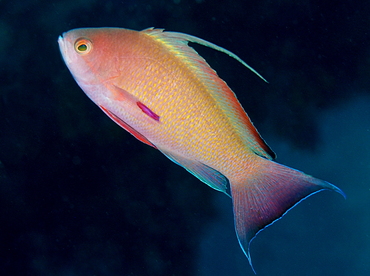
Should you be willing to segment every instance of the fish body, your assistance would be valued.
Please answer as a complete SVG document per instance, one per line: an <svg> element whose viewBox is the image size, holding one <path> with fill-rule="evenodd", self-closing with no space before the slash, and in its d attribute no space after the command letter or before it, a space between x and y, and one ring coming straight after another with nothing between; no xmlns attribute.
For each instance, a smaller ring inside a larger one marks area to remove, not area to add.
<svg viewBox="0 0 370 276"><path fill-rule="evenodd" d="M170 159L187 170L209 186L230 196L233 201L235 227L239 242L250 263L249 244L258 232L278 219L301 200L316 192L327 189L336 191L344 195L340 189L330 183L317 179L298 171L274 162L275 154L261 137L230 88L192 47L188 46L188 42L195 42L223 52L236 59L262 78L260 75L234 54L216 45L196 37L181 33L165 31L151 28L140 31L117 28L86 28L72 30L62 35L58 41L63 58L76 81L86 94L113 120L141 141L159 150Z"/></svg>

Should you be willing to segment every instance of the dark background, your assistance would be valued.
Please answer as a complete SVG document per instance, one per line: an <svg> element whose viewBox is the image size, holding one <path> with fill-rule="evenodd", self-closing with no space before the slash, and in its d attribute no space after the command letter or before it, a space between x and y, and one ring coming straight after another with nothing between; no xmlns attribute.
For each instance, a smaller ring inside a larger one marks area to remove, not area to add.
<svg viewBox="0 0 370 276"><path fill-rule="evenodd" d="M203 184L155 150L137 141L108 118L87 98L74 81L63 62L58 49L57 38L64 32L76 27L121 27L139 30L149 27L155 27L192 34L233 51L264 76L270 84L263 82L242 66L223 54L200 47L195 47L231 86L262 135L278 155L278 161L334 183L347 193L347 201L334 193L325 192L314 196L302 203L281 220L260 234L250 247L257 275L370 275L370 72L370 1L230 1L191 0L155 1L142 0L110 1L83 0L65 1L0 1L0 270L1 275L221 275L254 275L238 245L234 232L230 199Z"/></svg>

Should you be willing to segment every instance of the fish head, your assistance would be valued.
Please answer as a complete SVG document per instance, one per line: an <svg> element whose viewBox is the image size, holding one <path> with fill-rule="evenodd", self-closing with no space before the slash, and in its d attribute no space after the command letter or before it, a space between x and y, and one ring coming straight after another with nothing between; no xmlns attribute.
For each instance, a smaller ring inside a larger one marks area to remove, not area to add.
<svg viewBox="0 0 370 276"><path fill-rule="evenodd" d="M58 43L62 56L70 72L80 87L91 100L97 105L113 120L122 127L127 130L140 140L153 146L149 141L135 130L135 128L141 129L137 124L149 126L157 125L160 120L160 116L151 109L139 98L141 95L138 91L137 85L142 81L143 76L134 78L138 75L138 70L146 66L152 62L148 57L148 50L141 44L143 40L138 36L138 32L126 29L116 28L82 28L68 31L58 38Z"/></svg>
<svg viewBox="0 0 370 276"><path fill-rule="evenodd" d="M63 59L66 64L68 68L79 85L93 85L99 81L96 77L94 73L94 67L98 66L97 61L99 58L97 54L96 41L92 40L91 35L83 29L76 29L65 33L61 36L59 36L58 41L59 46Z"/></svg>
<svg viewBox="0 0 370 276"><path fill-rule="evenodd" d="M63 59L74 78L83 91L98 105L107 105L106 101L115 97L111 93L116 93L114 89L109 89L114 85L118 85L114 82L125 74L125 69L121 60L127 58L133 55L133 51L130 45L130 35L126 36L125 33L130 34L130 30L114 28L81 28L71 30L62 34L58 39L59 46Z"/></svg>

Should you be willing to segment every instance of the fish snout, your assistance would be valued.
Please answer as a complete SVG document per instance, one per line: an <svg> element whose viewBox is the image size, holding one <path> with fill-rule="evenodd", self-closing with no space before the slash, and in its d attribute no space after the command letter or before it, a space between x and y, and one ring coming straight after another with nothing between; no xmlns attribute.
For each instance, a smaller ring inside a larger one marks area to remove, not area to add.
<svg viewBox="0 0 370 276"><path fill-rule="evenodd" d="M67 66L72 63L73 63L73 61L77 59L77 58L74 52L74 49L73 45L66 35L66 33L64 33L58 37L58 43L61 54Z"/></svg>

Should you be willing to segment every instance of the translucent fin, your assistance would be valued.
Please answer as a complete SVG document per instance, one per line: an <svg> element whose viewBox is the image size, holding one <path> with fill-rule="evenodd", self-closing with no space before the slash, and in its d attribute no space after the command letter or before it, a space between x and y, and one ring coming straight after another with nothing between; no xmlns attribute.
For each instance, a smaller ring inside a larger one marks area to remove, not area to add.
<svg viewBox="0 0 370 276"><path fill-rule="evenodd" d="M200 180L209 186L214 189L222 192L230 196L228 181L226 177L222 174L216 170L197 161L193 161L176 155L167 153L162 151L162 153L175 163L181 166Z"/></svg>
<svg viewBox="0 0 370 276"><path fill-rule="evenodd" d="M250 243L259 232L279 219L302 200L322 190L333 190L345 197L345 194L337 187L327 182L317 179L302 172L268 160L258 157L255 169L243 183L230 183L233 202L235 226L239 243L253 268L249 249Z"/></svg>

